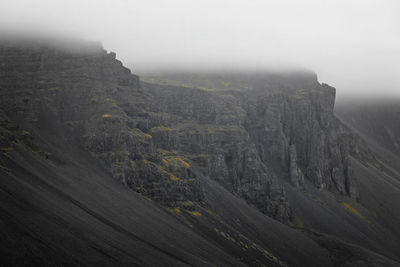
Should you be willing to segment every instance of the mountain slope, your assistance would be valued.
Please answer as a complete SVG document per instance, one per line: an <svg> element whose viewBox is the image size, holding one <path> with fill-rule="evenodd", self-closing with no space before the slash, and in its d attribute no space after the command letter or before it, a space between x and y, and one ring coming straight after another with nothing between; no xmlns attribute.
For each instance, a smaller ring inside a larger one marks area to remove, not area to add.
<svg viewBox="0 0 400 267"><path fill-rule="evenodd" d="M98 44L77 42L72 48L44 44L3 44L1 48L0 170L2 195L1 208L1 252L8 265L68 265L140 266L181 265L264 266L357 266L361 264L396 266L399 238L389 223L383 223L369 214L363 194L372 181L357 183L366 161L377 162L375 155L333 116L334 88L318 83L315 76L291 74L276 79L267 74L251 78L255 85L248 91L228 90L206 91L201 89L143 83L117 60L114 53L108 53ZM395 226L398 222L396 218L385 217Z"/></svg>
<svg viewBox="0 0 400 267"><path fill-rule="evenodd" d="M364 180L360 180L360 188L362 188L360 199L360 203L372 211L380 224L385 225L395 236L400 236L398 229L400 218L398 211L399 207L400 181L400 159L397 146L399 119L399 102L395 99L358 100L350 99L339 102L335 110L335 112L340 119L367 142L369 147L376 155L378 163L374 166L363 164L356 164L355 171Z"/></svg>

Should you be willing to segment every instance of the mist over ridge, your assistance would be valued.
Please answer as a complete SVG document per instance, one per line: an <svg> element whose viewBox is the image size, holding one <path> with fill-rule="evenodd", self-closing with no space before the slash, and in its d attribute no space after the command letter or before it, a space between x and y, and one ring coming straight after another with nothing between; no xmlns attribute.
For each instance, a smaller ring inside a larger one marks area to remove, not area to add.
<svg viewBox="0 0 400 267"><path fill-rule="evenodd" d="M395 2L362 1L233 1L151 0L144 2L126 0L6 1L0 3L0 227L0 266L272 266L277 267L400 266L400 129L400 102L395 89L400 83L397 76L398 37L396 31Z"/></svg>
<svg viewBox="0 0 400 267"><path fill-rule="evenodd" d="M105 48L116 52L119 59L134 72L140 73L163 69L189 69L194 70L212 68L266 68L281 69L294 66L313 70L318 74L319 80L338 88L338 97L352 95L399 95L400 81L400 44L398 11L400 7L399 1L319 1L315 0L297 1L213 1L209 0L198 2L180 0L135 2L122 0L50 1L5 0L0 3L0 22L2 30L32 32L38 29L44 32L53 32L59 34L74 34L88 39L102 42Z"/></svg>

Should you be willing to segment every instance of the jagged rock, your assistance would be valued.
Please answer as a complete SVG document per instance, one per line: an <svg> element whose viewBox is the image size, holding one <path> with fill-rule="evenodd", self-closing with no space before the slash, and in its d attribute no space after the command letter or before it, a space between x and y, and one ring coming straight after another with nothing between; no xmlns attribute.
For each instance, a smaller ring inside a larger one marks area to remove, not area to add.
<svg viewBox="0 0 400 267"><path fill-rule="evenodd" d="M283 222L288 222L291 216L290 205L282 189L283 182L279 177L287 177L294 187L304 187L304 179L308 179L318 188L324 188L354 197L357 196L356 184L351 174L348 161L349 147L357 147L348 133L333 116L335 90L327 85L320 85L313 74L285 76L266 74L259 74L250 77L237 75L226 79L249 89L238 91L206 91L201 89L143 83L116 59L116 55L94 45L82 55L81 48L66 52L55 49L38 47L19 50L9 49L7 54L1 54L6 63L0 70L7 79L1 79L1 86L12 84L19 90L2 90L4 109L15 110L14 116L33 122L39 119L42 106L46 106L61 123L68 125L72 135L77 137L94 157L98 158L113 176L134 190L170 207L186 201L202 203L202 189L192 168L215 179L231 192L243 198L263 212ZM186 163L189 167L171 167L167 162L174 157ZM35 90L24 90L28 83Z"/></svg>
<svg viewBox="0 0 400 267"><path fill-rule="evenodd" d="M389 209L371 188L379 183L364 183L361 187L364 204L345 197L336 197L348 201L340 203L334 201L335 193L358 198L357 182L353 176L350 161L368 167L379 163L358 139L333 116L334 88L318 83L315 75L295 75L287 77L261 73L249 76L222 77L220 84L230 90L218 91L143 83L117 60L115 54L96 46L65 51L49 47L0 48L0 170L4 199L3 210L16 209L17 213L6 212L2 222L8 224L3 233L6 245L19 239L29 241L15 246L25 248L20 255L40 249L44 259L48 258L49 248L59 248L58 243L74 237L69 246L60 246L70 263L89 266L98 259L92 257L88 264L70 257L72 248L79 243L85 253L74 251L84 259L87 247L111 261L106 266L152 263L152 257L159 257L156 262L187 265L207 264L208 253L215 249L225 250L218 258L223 265L257 265L287 266L280 258L287 259L289 265L312 262L306 266L328 266L331 258L352 261L373 253L357 253L357 249L350 249L316 233L323 246L319 248L301 232L275 222L259 213L255 209L283 223L309 231L321 231L344 239L385 254L385 249L390 248L390 258L399 250L391 235L396 225L380 223L394 219L394 213L384 216ZM161 204L143 198L116 184L111 176L132 190ZM366 171L355 165L370 180L376 170ZM329 195L310 188L312 184L320 189L331 190ZM141 247L146 257L131 257ZM57 160L57 153L63 153L64 162ZM384 238L389 238L388 245L380 247ZM368 202L377 202L372 211ZM123 254L128 257L116 262ZM9 233L21 233L16 238ZM332 254L325 254L325 246ZM192 245L187 251L181 248ZM293 186L303 190L293 190Z"/></svg>
<svg viewBox="0 0 400 267"><path fill-rule="evenodd" d="M292 184L293 185L298 188L304 186L304 176L300 168L298 167L297 162L297 155L296 148L294 144L293 143L290 147L289 152L290 163L289 164L290 180Z"/></svg>

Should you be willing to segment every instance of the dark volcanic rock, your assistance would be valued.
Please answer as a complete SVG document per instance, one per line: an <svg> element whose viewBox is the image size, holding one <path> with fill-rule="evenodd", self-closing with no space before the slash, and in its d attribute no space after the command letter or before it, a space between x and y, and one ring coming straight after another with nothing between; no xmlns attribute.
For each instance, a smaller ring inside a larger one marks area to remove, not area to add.
<svg viewBox="0 0 400 267"><path fill-rule="evenodd" d="M239 92L235 91L212 92L196 89L146 84L140 85L139 79L115 59L115 53L107 53L95 44L88 50L76 49L68 53L55 49L40 46L29 49L8 49L4 59L2 74L7 79L2 79L3 86L15 86L16 90L4 91L4 110L13 111L13 115L30 122L36 122L44 105L84 143L86 148L102 161L113 176L136 191L170 206L175 206L186 201L202 202L202 191L190 166L192 162L208 175L267 214L284 222L290 221L290 209L283 193L284 187L277 177L287 177L295 187L304 186L304 179L308 179L318 188L324 188L355 197L357 190L348 166L348 146L342 132L337 131L340 125L333 115L334 89L326 85L320 85L313 76L293 75L289 78L266 74L258 74L250 78L252 90Z"/></svg>
<svg viewBox="0 0 400 267"><path fill-rule="evenodd" d="M297 161L297 155L296 148L294 144L291 144L289 150L289 161L290 159L289 166L289 170L290 180L292 184L293 185L298 188L304 186L304 176L301 170L298 166Z"/></svg>
<svg viewBox="0 0 400 267"><path fill-rule="evenodd" d="M312 88L292 87L287 88L281 85L282 89L272 87L264 80L260 78L255 89L246 92L230 91L207 91L196 89L146 84L142 87L153 95L153 111L159 114L170 114L174 116L162 121L162 127L156 127L151 130L154 144L164 149L174 149L186 155L200 166L209 176L223 184L228 190L239 195L267 214L284 222L290 221L290 209L282 190L283 186L276 177L287 177L295 187L304 187L304 179L310 180L318 189L326 189L345 195L357 197L356 183L351 175L348 159L350 151L350 141L354 139L349 131L345 129L333 115L335 92L333 88L313 82L307 84ZM264 82L266 86L260 86Z"/></svg>
<svg viewBox="0 0 400 267"><path fill-rule="evenodd" d="M57 196L34 194L46 210L35 207L44 214L54 214L47 223L56 229L61 228L63 237L68 235L60 225L79 225L101 236L100 240L79 241L80 247L94 247L93 258L106 257L108 266L134 262L138 265L155 265L166 262L173 265L206 265L212 261L218 265L285 266L329 266L337 260L330 246L341 246L340 251L357 250L350 245L313 238L315 242L287 226L332 232L342 238L359 244L367 235L366 248L394 257L396 235L386 246L384 240L391 232L380 228L378 221L368 216L357 201L366 186L358 183L350 162L356 160L365 167L355 166L358 173L372 164L382 167L366 145L333 115L335 88L318 82L315 73L278 74L264 73L208 76L206 88L199 79L192 83L198 88L143 83L117 60L114 52L109 53L96 43L66 47L37 44L29 45L2 44L0 51L0 169L4 191L16 181L24 189L26 181L12 180L19 177L41 177L27 180ZM48 204L52 198L71 203L71 214L60 215L59 207ZM133 250L146 253L137 259L118 251L130 246L133 239L136 243ZM18 232L18 238L31 244L32 238ZM196 245L188 245L188 240L180 242L186 234L194 240ZM7 214L7 225L20 219ZM327 216L334 226L326 230ZM80 216L88 220L87 224L76 219ZM361 230L349 231L358 223ZM57 247L54 253L69 250ZM374 255L363 249L361 255ZM181 77L186 83L194 78ZM15 194L24 199L29 194ZM52 241L50 233L44 244ZM83 260L90 265L96 260ZM334 260L329 259L326 246ZM102 203L98 209L96 197ZM139 237L142 228L147 230Z"/></svg>

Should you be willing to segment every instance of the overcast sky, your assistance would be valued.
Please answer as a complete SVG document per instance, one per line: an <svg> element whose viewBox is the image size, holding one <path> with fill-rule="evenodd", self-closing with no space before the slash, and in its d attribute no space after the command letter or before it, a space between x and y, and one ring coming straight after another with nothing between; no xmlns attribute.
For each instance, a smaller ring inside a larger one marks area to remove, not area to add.
<svg viewBox="0 0 400 267"><path fill-rule="evenodd" d="M374 92L381 95L396 94L400 97L400 0L278 0L274 1L262 0L82 0L0 0L0 28L11 30L29 30L38 29L60 33L75 34L88 39L101 41L106 49L115 51L120 59L135 72L144 72L151 69L168 68L173 66L181 68L211 67L276 66L282 67L291 66L302 67L315 71L321 81L336 87L340 97L350 93L367 94Z"/></svg>

